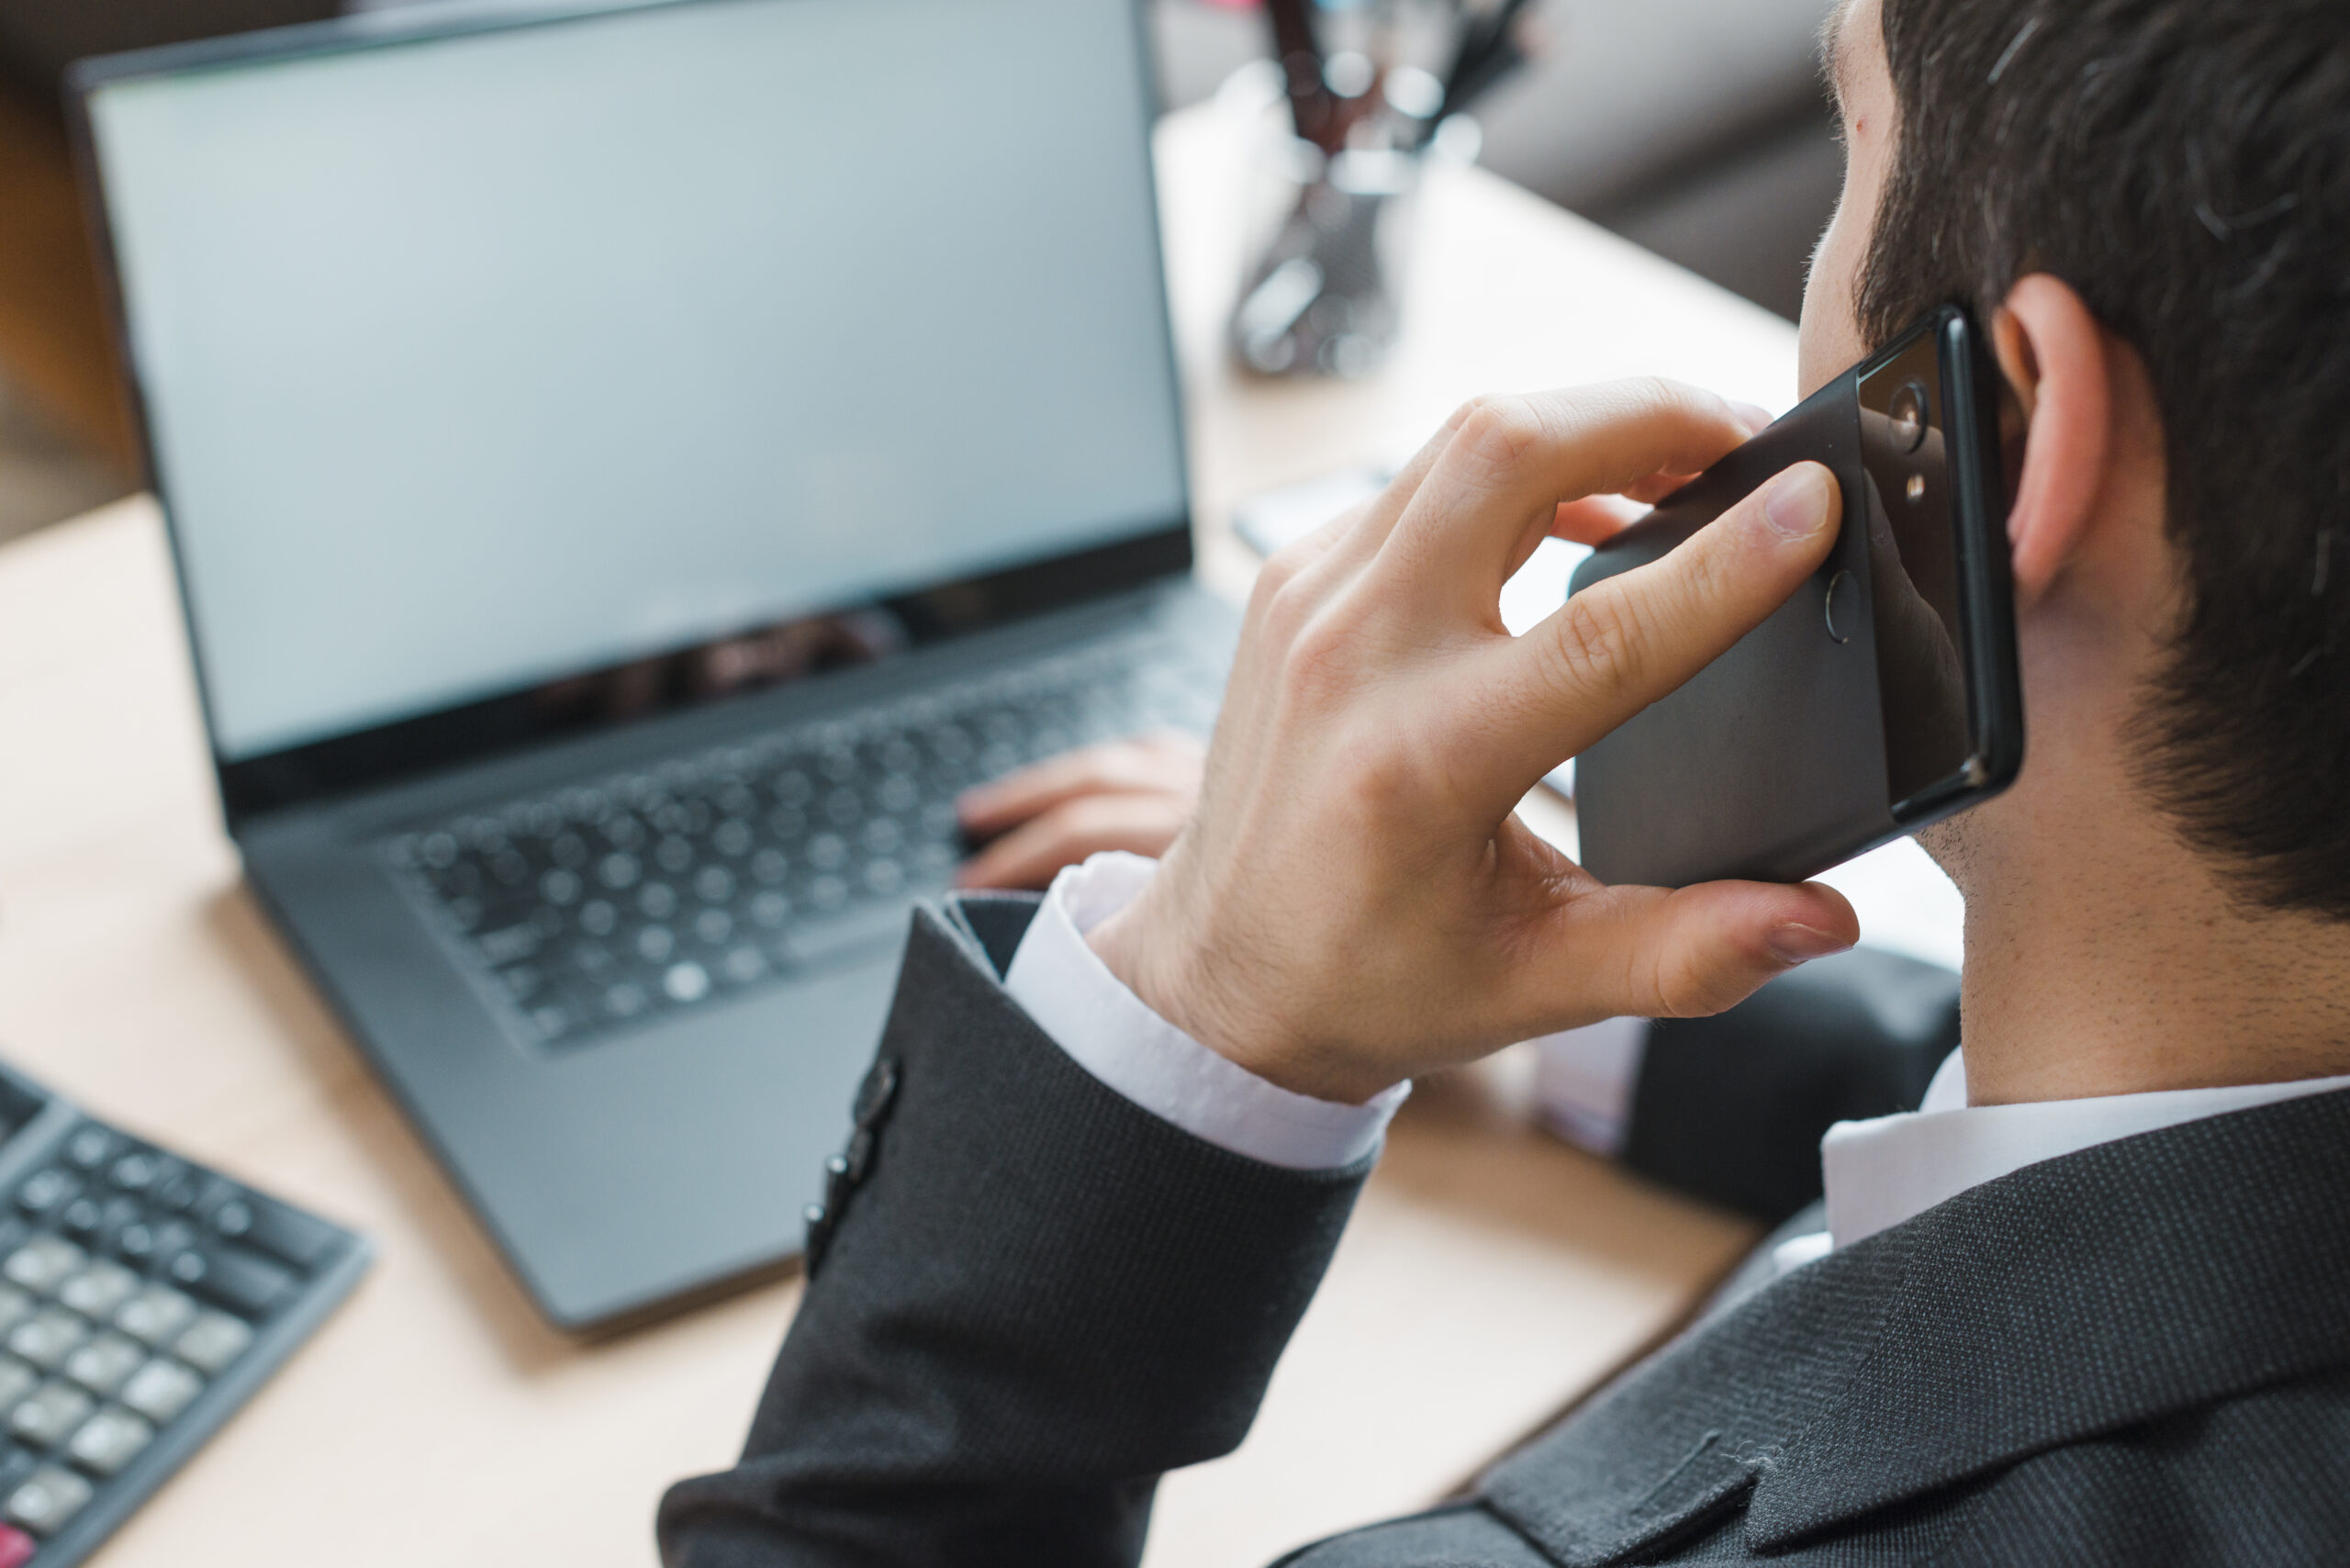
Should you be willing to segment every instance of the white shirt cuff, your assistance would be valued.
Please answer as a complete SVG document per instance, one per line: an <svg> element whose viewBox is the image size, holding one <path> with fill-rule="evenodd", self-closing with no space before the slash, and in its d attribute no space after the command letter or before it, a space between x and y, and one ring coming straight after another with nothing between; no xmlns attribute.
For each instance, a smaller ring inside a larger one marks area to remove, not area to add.
<svg viewBox="0 0 2350 1568"><path fill-rule="evenodd" d="M1101 854L1059 873L1016 951L1004 983L1007 993L1077 1064L1132 1103L1211 1144L1269 1164L1300 1170L1342 1169L1372 1153L1411 1086L1399 1084L1359 1106L1303 1096L1267 1081L1192 1038L1157 1014L1112 973L1085 940L1086 934L1132 902L1154 876L1158 863L1128 853Z"/></svg>

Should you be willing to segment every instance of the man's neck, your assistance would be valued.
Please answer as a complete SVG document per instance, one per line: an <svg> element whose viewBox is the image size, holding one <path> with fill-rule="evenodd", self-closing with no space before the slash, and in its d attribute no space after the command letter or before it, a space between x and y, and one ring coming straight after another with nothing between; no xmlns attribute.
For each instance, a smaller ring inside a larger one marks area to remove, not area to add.
<svg viewBox="0 0 2350 1568"><path fill-rule="evenodd" d="M1997 819L1932 843L1968 894L1962 1015L1970 1101L1984 1105L2350 1074L2350 924L2253 909L2231 896L2224 869L2184 846L2109 753L2040 756L2012 795L1982 809Z"/></svg>

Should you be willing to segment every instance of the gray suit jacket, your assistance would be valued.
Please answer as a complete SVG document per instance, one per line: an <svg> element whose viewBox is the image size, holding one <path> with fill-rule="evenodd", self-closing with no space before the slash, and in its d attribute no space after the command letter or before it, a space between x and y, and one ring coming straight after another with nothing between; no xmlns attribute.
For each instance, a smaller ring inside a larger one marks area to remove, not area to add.
<svg viewBox="0 0 2350 1568"><path fill-rule="evenodd" d="M1664 1562L2082 1563L2350 1562L2350 1094L2329 1094L2194 1123L2029 1167L1733 1300L1488 1475L1469 1500L1305 1548L1289 1561L1319 1568L1457 1568ZM1140 1110L1080 1070L1003 997L997 978L1027 919L1024 905L972 902L916 921L899 995L813 1243L812 1278L735 1469L673 1488L658 1523L671 1568L854 1564L1131 1564L1138 1555L1157 1477L1237 1445L1368 1172L1279 1170L1209 1147Z"/></svg>

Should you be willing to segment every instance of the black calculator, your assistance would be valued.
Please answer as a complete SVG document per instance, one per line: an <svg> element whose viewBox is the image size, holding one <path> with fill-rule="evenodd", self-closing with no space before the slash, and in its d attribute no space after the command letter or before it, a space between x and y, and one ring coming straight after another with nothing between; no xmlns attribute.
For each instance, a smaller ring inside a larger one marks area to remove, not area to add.
<svg viewBox="0 0 2350 1568"><path fill-rule="evenodd" d="M246 1401L352 1289L370 1259L363 1238L99 1122L19 1074L0 1065L0 1568L64 1568L84 1559Z"/></svg>

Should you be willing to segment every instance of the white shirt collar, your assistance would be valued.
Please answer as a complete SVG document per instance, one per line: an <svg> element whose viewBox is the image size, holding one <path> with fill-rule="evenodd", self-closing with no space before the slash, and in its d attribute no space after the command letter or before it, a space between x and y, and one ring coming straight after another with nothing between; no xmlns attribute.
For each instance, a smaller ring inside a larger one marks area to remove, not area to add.
<svg viewBox="0 0 2350 1568"><path fill-rule="evenodd" d="M1970 1188L2030 1165L2099 1144L2200 1118L2349 1087L2350 1076L2268 1083L1980 1107L1967 1105L1963 1053L1954 1050L1936 1073L1919 1111L1864 1121L1838 1123L1821 1143L1829 1232L1839 1249L1902 1222Z"/></svg>

